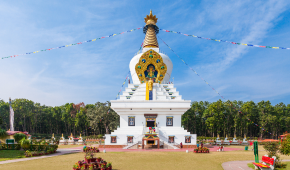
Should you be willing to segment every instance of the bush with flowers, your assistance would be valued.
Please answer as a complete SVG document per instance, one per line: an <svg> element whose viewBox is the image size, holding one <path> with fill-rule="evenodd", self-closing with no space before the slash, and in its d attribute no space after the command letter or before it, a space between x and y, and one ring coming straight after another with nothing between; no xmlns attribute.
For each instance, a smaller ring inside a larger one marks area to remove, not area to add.
<svg viewBox="0 0 290 170"><path fill-rule="evenodd" d="M89 147L84 147L85 156L85 160L79 161L75 164L73 166L73 170L111 170L112 168L112 163L108 162L108 163L100 157L95 157L94 153L95 151L95 150Z"/></svg>
<svg viewBox="0 0 290 170"><path fill-rule="evenodd" d="M200 147L202 146L198 147L197 149L194 149L194 153L209 153L209 149L206 147Z"/></svg>
<svg viewBox="0 0 290 170"><path fill-rule="evenodd" d="M96 147L92 147L84 146L83 148L83 152L89 152L98 153L99 151L100 150Z"/></svg>

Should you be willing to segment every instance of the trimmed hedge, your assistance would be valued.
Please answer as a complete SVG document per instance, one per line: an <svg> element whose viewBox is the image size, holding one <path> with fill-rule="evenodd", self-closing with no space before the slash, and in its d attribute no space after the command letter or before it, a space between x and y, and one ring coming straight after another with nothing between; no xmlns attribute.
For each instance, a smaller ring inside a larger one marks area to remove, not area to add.
<svg viewBox="0 0 290 170"><path fill-rule="evenodd" d="M32 147L31 146L30 144L28 150L30 150L32 148L32 150L35 151L43 151L51 149L56 150L58 149L58 145L32 145ZM0 150L19 150L21 149L21 145L19 144L1 144L0 146Z"/></svg>
<svg viewBox="0 0 290 170"><path fill-rule="evenodd" d="M32 148L32 150L43 151L51 149L49 148L54 148L52 149L57 150L58 146L59 145L34 145L36 144L32 145L32 147L29 148L30 151L30 148Z"/></svg>
<svg viewBox="0 0 290 170"><path fill-rule="evenodd" d="M0 146L0 150L20 150L21 149L21 145L19 144L1 144Z"/></svg>

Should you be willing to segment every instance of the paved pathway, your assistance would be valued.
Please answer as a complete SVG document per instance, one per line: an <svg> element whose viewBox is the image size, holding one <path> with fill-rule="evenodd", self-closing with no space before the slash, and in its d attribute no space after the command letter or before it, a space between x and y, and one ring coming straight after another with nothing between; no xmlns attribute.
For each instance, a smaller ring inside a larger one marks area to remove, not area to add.
<svg viewBox="0 0 290 170"><path fill-rule="evenodd" d="M253 170L253 169L248 167L247 164L250 163L254 162L254 160L250 160L252 161L234 161L226 162L222 163L222 166L224 170ZM281 160L284 161L290 161L290 160Z"/></svg>
<svg viewBox="0 0 290 170"><path fill-rule="evenodd" d="M105 148L106 152L137 152L150 152L154 151L155 152L186 152L186 150L190 151L188 152L193 152L194 149L192 148L188 148L187 150L186 146L185 146L181 149L130 149L114 148ZM245 150L242 148L238 148L224 147L224 151L228 151ZM219 147L217 146L213 146L213 148L209 148L210 152L215 152L217 151ZM101 152L105 149L103 148L99 148L100 152Z"/></svg>
<svg viewBox="0 0 290 170"><path fill-rule="evenodd" d="M80 150L68 149L61 149L57 150L57 152L53 154L40 156L32 157L24 158L9 160L4 161L0 161L0 165L3 164L18 162L27 161L31 160L40 159L52 157L61 155L71 153L80 152Z"/></svg>

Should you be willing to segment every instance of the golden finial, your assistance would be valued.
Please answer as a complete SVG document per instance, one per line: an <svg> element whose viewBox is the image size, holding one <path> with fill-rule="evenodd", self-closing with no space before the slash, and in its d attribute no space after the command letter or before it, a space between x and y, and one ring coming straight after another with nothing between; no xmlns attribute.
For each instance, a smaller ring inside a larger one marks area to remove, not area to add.
<svg viewBox="0 0 290 170"><path fill-rule="evenodd" d="M145 20L146 25L150 24L154 24L154 26L157 22L158 18L157 19L155 14L153 17L152 10L150 10L150 14L148 15L144 18Z"/></svg>
<svg viewBox="0 0 290 170"><path fill-rule="evenodd" d="M144 18L145 20L146 25L143 29L143 32L146 33L145 39L143 44L143 48L159 48L159 47L156 35L158 33L159 29L156 25L158 18L157 19L155 14L153 17L152 10L150 10L150 14L148 15Z"/></svg>
<svg viewBox="0 0 290 170"><path fill-rule="evenodd" d="M226 138L228 138L227 134L226 133Z"/></svg>
<svg viewBox="0 0 290 170"><path fill-rule="evenodd" d="M63 132L62 134L62 139L63 137Z"/></svg>
<svg viewBox="0 0 290 170"><path fill-rule="evenodd" d="M81 134L80 132L80 136L81 138Z"/></svg>
<svg viewBox="0 0 290 170"><path fill-rule="evenodd" d="M54 138L54 132L52 135L52 138Z"/></svg>
<svg viewBox="0 0 290 170"><path fill-rule="evenodd" d="M71 132L71 137L73 137L72 133Z"/></svg>

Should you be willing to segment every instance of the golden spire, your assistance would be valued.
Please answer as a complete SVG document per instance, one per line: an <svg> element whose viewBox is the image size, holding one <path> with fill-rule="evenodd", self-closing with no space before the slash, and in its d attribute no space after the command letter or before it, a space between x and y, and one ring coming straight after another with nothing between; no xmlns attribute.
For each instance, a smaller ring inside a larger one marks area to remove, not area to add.
<svg viewBox="0 0 290 170"><path fill-rule="evenodd" d="M148 15L144 18L145 20L146 25L152 24L156 25L158 18L157 19L155 14L153 17L152 10L150 10L150 14Z"/></svg>
<svg viewBox="0 0 290 170"><path fill-rule="evenodd" d="M146 33L145 39L143 44L143 48L157 48L159 47L156 35L159 31L159 29L156 25L158 18L157 19L155 14L153 17L152 10L150 10L150 14L148 15L144 18L145 20L146 25L143 29L143 32Z"/></svg>

